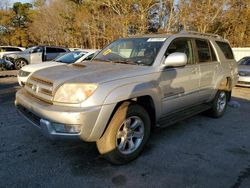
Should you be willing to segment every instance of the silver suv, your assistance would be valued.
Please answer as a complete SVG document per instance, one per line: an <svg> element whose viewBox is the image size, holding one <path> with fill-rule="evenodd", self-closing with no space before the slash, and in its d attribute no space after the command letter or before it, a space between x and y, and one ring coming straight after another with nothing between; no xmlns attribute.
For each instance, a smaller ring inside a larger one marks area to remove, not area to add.
<svg viewBox="0 0 250 188"><path fill-rule="evenodd" d="M44 61L49 61L54 59L58 56L65 53L70 52L69 49L60 47L50 46L35 46L25 50L22 52L16 53L12 53L4 55L3 58L5 61L7 65L7 68L12 68L12 67L18 70L22 68L24 66L28 64L36 63L40 63Z"/></svg>
<svg viewBox="0 0 250 188"><path fill-rule="evenodd" d="M89 142L96 142L99 152L110 161L115 164L120 164L128 162L136 158L143 149L149 138L151 130L155 127L165 127L183 119L204 111L213 117L221 117L224 113L231 96L231 91L237 80L237 65L228 42L219 36L192 32L183 32L173 35L151 35L139 37L117 39L97 54L92 61L68 65L63 65L37 71L29 78L25 87L17 92L15 104L20 113L50 138L77 138Z"/></svg>

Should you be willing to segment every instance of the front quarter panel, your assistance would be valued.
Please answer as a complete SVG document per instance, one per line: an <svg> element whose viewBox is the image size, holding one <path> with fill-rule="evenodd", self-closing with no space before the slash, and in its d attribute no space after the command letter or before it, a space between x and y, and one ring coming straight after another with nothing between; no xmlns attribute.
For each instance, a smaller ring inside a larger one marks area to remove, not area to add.
<svg viewBox="0 0 250 188"><path fill-rule="evenodd" d="M104 101L104 105L112 104L131 99L142 96L150 96L154 102L156 113L157 116L161 114L161 101L160 96L161 96L160 92L161 92L160 88L158 87L157 80L152 79L147 81L143 81L143 77L140 78L142 79L137 78L137 81L130 82L119 86L114 88L109 93L105 99Z"/></svg>

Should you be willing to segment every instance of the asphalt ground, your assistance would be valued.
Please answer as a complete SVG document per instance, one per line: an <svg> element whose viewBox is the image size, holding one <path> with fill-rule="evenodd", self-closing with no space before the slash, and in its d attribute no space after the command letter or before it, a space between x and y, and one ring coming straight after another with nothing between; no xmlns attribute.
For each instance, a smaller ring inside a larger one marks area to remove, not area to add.
<svg viewBox="0 0 250 188"><path fill-rule="evenodd" d="M213 119L204 115L198 115L178 123L168 128L158 130L152 133L148 144L145 150L138 159L128 164L120 166L116 166L112 165L103 159L99 154L94 143L86 143L79 141L52 141L48 140L34 127L17 114L14 105L15 92L19 89L15 75L16 71L0 72L0 187L95 187L156 187L179 188L250 188L250 88L244 88L238 87L234 88L232 101L228 107L224 116L219 119Z"/></svg>

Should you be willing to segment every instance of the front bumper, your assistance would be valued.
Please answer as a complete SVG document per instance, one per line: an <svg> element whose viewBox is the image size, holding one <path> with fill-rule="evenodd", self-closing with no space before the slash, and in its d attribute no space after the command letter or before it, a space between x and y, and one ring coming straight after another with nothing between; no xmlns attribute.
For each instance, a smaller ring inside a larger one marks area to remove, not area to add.
<svg viewBox="0 0 250 188"><path fill-rule="evenodd" d="M19 113L27 120L37 127L46 136L52 139L63 138L75 138L80 139L86 141L94 141L98 140L101 136L103 132L108 121L99 117L106 113L109 108L101 106L93 107L89 108L71 107L51 105L38 100L27 93L26 89L22 89L17 92L15 104ZM80 126L80 131L76 133L67 133L57 132L55 125L59 125L58 124L66 126Z"/></svg>
<svg viewBox="0 0 250 188"><path fill-rule="evenodd" d="M242 77L244 76L239 76L239 77L238 81L236 85L239 86L250 87L250 76L246 76Z"/></svg>

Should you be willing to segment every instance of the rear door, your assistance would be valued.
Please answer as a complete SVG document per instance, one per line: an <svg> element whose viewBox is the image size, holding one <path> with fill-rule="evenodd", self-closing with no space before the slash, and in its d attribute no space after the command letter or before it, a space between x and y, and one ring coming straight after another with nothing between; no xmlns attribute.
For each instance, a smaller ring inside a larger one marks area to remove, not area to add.
<svg viewBox="0 0 250 188"><path fill-rule="evenodd" d="M219 74L221 70L220 69L220 64L215 54L213 47L209 41L205 39L195 39L196 53L196 54L198 61L201 76L200 81L200 97L202 101L205 101L209 99L214 90L214 86L215 76Z"/></svg>
<svg viewBox="0 0 250 188"><path fill-rule="evenodd" d="M171 42L165 54L166 58L170 54L176 52L181 52L186 54L188 59L187 65L183 67L169 68L165 68L162 72L160 78L160 85L162 92L162 108L163 116L171 112L181 110L186 107L195 105L199 103L199 78L200 80L199 66L196 62L193 50L193 46L192 39L188 38L178 38Z"/></svg>

